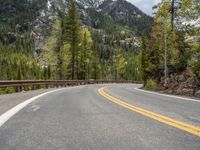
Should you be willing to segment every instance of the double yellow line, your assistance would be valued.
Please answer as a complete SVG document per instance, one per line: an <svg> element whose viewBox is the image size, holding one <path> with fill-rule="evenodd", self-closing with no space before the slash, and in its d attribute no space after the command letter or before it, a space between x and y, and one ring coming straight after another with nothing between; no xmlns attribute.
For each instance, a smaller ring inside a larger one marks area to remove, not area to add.
<svg viewBox="0 0 200 150"><path fill-rule="evenodd" d="M153 112L135 106L125 102L124 101L114 97L105 92L104 89L107 87L103 87L99 89L98 90L99 94L100 94L104 97L113 102L121 106L138 113L163 123L177 128L192 134L198 136L200 136L200 127L198 127L182 122L169 118Z"/></svg>

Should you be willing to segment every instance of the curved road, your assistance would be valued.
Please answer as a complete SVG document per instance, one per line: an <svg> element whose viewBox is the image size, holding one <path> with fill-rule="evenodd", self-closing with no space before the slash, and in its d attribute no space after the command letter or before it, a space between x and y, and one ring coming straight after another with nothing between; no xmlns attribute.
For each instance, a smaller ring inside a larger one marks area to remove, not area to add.
<svg viewBox="0 0 200 150"><path fill-rule="evenodd" d="M200 150L200 101L196 100L178 98L159 95L153 93L149 93L135 89L140 85L128 84L114 84L100 90L105 85L91 85L75 87L70 87L44 96L37 99L15 115L2 126L0 128L0 150Z"/></svg>

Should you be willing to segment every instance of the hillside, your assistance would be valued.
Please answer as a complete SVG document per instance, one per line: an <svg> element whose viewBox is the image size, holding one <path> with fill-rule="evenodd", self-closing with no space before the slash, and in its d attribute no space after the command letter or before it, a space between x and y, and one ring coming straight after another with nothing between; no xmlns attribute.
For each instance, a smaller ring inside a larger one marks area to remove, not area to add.
<svg viewBox="0 0 200 150"><path fill-rule="evenodd" d="M0 17L1 33L0 37L1 41L5 42L9 44L16 41L17 36L22 35L28 32L33 36L35 41L34 48L35 50L39 50L43 48L45 38L48 37L54 20L60 16L65 14L67 10L70 0L65 1L61 0L9 0L0 2L1 9L0 12ZM124 0L120 0L116 1L108 0L103 1L101 0L97 1L91 0L78 0L77 4L82 23L93 28L102 29L106 29L109 25L111 29L113 26L117 26L121 28L126 28L140 36L144 32L146 35L150 30L150 25L152 21L151 17L146 15L136 7ZM5 40L5 36L7 37Z"/></svg>
<svg viewBox="0 0 200 150"><path fill-rule="evenodd" d="M71 72L70 66L72 62L72 58L69 46L65 44L67 39L68 34L62 35L65 31L66 25L69 20L65 19L69 12L69 7L71 4L71 0L9 0L0 2L0 51L1 55L0 60L0 76L2 80L41 79L72 79L68 72ZM124 0L83 0L78 0L75 2L76 8L76 12L80 19L79 42L76 43L78 53L76 57L77 61L85 61L83 64L79 63L80 66L75 66L83 69L76 69L79 71L76 78L81 79L112 79L141 80L140 57L141 35L149 34L151 26L152 18L148 16L130 3ZM90 40L88 59L85 58L83 49L84 38L85 36L85 42ZM61 52L64 53L62 58L59 58ZM86 67L85 63L88 63L88 69ZM86 75L84 70L88 70ZM82 36L84 31L86 35Z"/></svg>
<svg viewBox="0 0 200 150"><path fill-rule="evenodd" d="M151 24L152 22L152 18L148 16L139 9L130 3L125 0L119 0L115 1L111 0L107 0L102 3L99 8L102 13L106 16L110 16L116 23L124 27L128 27L129 28L133 31L139 35L143 34L148 34L150 31Z"/></svg>

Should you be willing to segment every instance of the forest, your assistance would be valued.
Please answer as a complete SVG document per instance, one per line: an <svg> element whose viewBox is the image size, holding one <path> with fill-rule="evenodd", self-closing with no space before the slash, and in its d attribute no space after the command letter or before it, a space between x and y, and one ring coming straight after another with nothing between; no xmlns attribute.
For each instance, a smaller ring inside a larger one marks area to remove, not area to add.
<svg viewBox="0 0 200 150"><path fill-rule="evenodd" d="M135 37L135 33L130 29L117 25L110 19L103 18L101 28L92 28L81 23L80 17L75 3L72 3L67 14L59 16L53 23L50 34L45 43L45 47L42 51L40 58L34 58L34 38L31 33L31 27L27 25L21 26L20 29L16 29L18 33L22 32L24 33L16 36L12 34L11 27L3 26L1 36L1 43L0 47L1 59L1 71L0 80L17 80L40 79L49 79L72 80L79 79L83 80L92 79L125 80L141 80L141 69L140 60L141 54L138 46L135 46L134 42L140 42ZM35 16L30 17L34 18Z"/></svg>
<svg viewBox="0 0 200 150"><path fill-rule="evenodd" d="M200 57L199 24L200 8L199 0L164 0L154 7L153 23L149 33L143 33L141 38L137 38L136 33L129 28L115 24L111 21L101 20L106 22L105 28L93 28L82 24L76 4L73 1L70 5L67 13L58 17L53 23L50 35L46 40L45 47L42 51L40 57L36 58L34 54L34 38L29 25L25 24L19 27L14 26L15 22L20 22L20 18L11 19L12 24L8 27L7 24L1 24L0 45L0 80L29 80L38 79L81 80L94 80L98 79L115 80L135 80L139 81L143 80L146 87L151 89L159 85L164 82L163 86L167 88L167 80L171 75L181 73L189 69L199 81L200 77ZM34 19L34 15L30 17L25 16L25 18ZM34 5L38 10L40 5ZM14 28L15 33L11 32Z"/></svg>

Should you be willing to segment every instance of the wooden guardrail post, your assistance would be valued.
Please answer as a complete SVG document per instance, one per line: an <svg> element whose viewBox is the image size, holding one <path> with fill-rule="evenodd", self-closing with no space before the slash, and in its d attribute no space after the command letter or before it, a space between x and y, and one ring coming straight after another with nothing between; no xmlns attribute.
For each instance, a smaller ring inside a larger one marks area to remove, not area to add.
<svg viewBox="0 0 200 150"><path fill-rule="evenodd" d="M35 90L36 89L35 85L32 85L32 90Z"/></svg>
<svg viewBox="0 0 200 150"><path fill-rule="evenodd" d="M17 86L17 92L21 92L23 89L21 85Z"/></svg>
<svg viewBox="0 0 200 150"><path fill-rule="evenodd" d="M120 81L102 80L30 80L14 81L10 80L12 81L0 81L0 88L5 88L14 87L16 88L16 92L20 92L24 89L25 90L30 90L30 89L34 90L38 88L43 87L48 89L50 87L60 87L73 86L78 85L95 84L99 84L116 83L141 83L142 85L142 82L138 81Z"/></svg>
<svg viewBox="0 0 200 150"><path fill-rule="evenodd" d="M48 84L45 84L45 88L48 89L49 88Z"/></svg>

